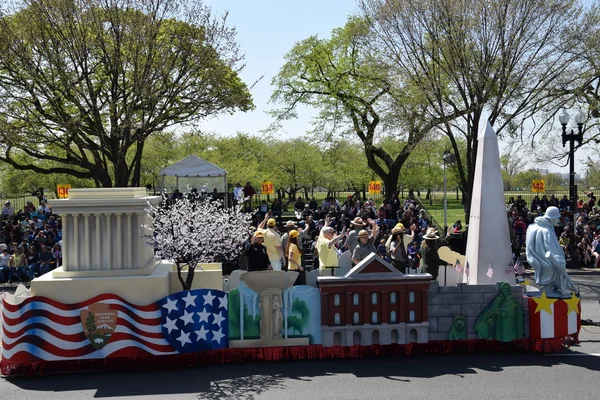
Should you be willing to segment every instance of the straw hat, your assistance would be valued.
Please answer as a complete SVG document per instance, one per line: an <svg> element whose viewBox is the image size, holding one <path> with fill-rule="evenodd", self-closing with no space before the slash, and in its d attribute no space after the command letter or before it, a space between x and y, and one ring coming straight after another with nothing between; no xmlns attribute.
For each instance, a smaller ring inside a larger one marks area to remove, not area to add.
<svg viewBox="0 0 600 400"><path fill-rule="evenodd" d="M294 221L292 220L288 220L286 223L286 228L296 228L296 225Z"/></svg>
<svg viewBox="0 0 600 400"><path fill-rule="evenodd" d="M439 236L436 235L435 230L431 229L429 229L425 235L424 234L423 239L428 240L435 240L439 239Z"/></svg>
<svg viewBox="0 0 600 400"><path fill-rule="evenodd" d="M351 225L352 224L355 226L364 226L365 224L361 217L356 217L355 219L351 221Z"/></svg>
<svg viewBox="0 0 600 400"><path fill-rule="evenodd" d="M360 238L361 237L367 237L369 236L369 232L366 230L361 230L358 234L357 236Z"/></svg>
<svg viewBox="0 0 600 400"><path fill-rule="evenodd" d="M391 233L393 234L404 233L405 230L403 224L398 223L392 230Z"/></svg>

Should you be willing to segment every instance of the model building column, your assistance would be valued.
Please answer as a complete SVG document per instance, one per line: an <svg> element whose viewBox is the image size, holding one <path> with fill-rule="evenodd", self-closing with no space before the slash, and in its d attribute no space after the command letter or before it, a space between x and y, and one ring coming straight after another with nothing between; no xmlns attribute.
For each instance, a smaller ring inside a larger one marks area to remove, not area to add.
<svg viewBox="0 0 600 400"><path fill-rule="evenodd" d="M68 240L65 240L65 237L69 228L70 224L68 223L68 219L72 217L65 215L61 216L62 230L62 243L61 247L62 255L62 266L65 271L68 271L68 263L69 259L68 252L70 246L68 244Z"/></svg>

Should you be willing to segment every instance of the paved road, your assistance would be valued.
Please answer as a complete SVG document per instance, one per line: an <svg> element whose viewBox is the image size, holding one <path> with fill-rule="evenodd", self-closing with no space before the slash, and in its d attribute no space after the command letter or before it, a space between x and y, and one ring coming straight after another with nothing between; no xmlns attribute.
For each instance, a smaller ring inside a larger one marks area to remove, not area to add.
<svg viewBox="0 0 600 400"><path fill-rule="evenodd" d="M370 399L456 399L463 400L522 399L550 397L554 399L597 399L600 364L600 327L583 327L580 338L582 343L563 355L500 354L490 355L459 355L329 361L263 363L217 366L202 368L147 373L60 375L30 378L19 378L0 380L0 398L14 400L52 399L71 400L94 398L187 399ZM571 271L571 275L580 286L583 299L582 318L600 321L600 271Z"/></svg>

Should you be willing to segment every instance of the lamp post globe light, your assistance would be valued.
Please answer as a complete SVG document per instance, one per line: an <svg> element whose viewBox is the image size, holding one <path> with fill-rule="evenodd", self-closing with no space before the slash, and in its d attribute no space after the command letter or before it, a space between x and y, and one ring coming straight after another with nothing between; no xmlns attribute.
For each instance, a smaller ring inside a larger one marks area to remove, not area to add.
<svg viewBox="0 0 600 400"><path fill-rule="evenodd" d="M576 140L580 146L583 139L583 125L588 117L581 109L574 118L577 125L577 134L571 129L570 134L567 130L567 125L570 119L570 116L564 108L563 111L559 116L559 120L562 127L562 138L563 148L569 141L569 183L570 205L569 216L570 214L570 222L574 225L570 229L570 241L571 259L574 260L573 254L576 248L574 227L575 229L575 220L577 208L577 188L575 184L575 160L574 160L575 144Z"/></svg>
<svg viewBox="0 0 600 400"><path fill-rule="evenodd" d="M446 171L447 165L455 162L456 158L454 154L447 150L443 154L443 170L444 176L443 174L444 186L444 203L443 207L444 215L444 236L446 236L448 232L447 211L447 182Z"/></svg>

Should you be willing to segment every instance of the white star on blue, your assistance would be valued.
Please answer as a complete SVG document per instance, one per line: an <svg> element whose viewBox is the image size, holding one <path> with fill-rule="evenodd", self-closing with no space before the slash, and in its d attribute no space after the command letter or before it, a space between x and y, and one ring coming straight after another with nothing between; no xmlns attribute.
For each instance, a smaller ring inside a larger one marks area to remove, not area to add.
<svg viewBox="0 0 600 400"><path fill-rule="evenodd" d="M194 289L196 290L178 292L159 301L161 312L161 323L163 336L172 347L180 353L187 353L204 351L223 348L227 348L229 344L228 327L227 293L213 289ZM194 318L196 314L200 316Z"/></svg>

